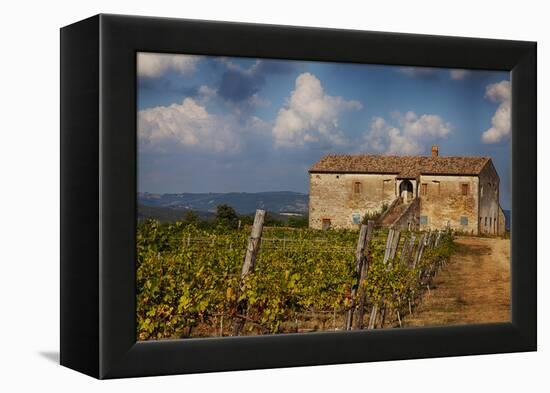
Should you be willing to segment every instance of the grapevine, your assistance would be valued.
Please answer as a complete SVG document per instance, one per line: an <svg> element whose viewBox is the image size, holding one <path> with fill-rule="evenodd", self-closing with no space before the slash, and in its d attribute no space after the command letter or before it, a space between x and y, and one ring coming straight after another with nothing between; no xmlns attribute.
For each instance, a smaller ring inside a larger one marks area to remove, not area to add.
<svg viewBox="0 0 550 393"><path fill-rule="evenodd" d="M164 224L149 220L139 224L137 235L137 334L138 340L231 335L230 326L235 317L245 318L245 328L241 334L284 333L298 331L341 329L341 319L352 303L351 287L357 283L354 273L357 232L349 230L318 231L309 229L291 230L276 228L264 232L260 251L254 272L247 277L239 290L241 268L248 238L247 229L199 229L194 225L180 222ZM437 269L440 262L448 258L453 250L452 234L448 233L442 236L438 247L426 251L416 267L401 263L383 264L386 231L377 230L368 248L369 270L364 284L367 301L366 308L382 301L389 313L399 310L421 292L421 288ZM236 315L236 304L243 299L247 299L248 309L246 315Z"/></svg>

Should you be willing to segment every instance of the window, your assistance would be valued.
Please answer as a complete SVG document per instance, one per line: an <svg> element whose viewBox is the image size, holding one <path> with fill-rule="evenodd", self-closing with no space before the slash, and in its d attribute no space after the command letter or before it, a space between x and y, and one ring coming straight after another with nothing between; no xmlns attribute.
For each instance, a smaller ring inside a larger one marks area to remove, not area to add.
<svg viewBox="0 0 550 393"><path fill-rule="evenodd" d="M484 189L482 184L480 191L480 196L483 197L483 193Z"/></svg>
<svg viewBox="0 0 550 393"><path fill-rule="evenodd" d="M353 186L353 190L354 194L361 194L362 185L361 182L354 182Z"/></svg>
<svg viewBox="0 0 550 393"><path fill-rule="evenodd" d="M485 217L484 220L484 225L487 226L488 221L488 217Z"/></svg>
<svg viewBox="0 0 550 393"><path fill-rule="evenodd" d="M460 224L463 226L467 226L468 224L468 217L464 216L461 216L460 219Z"/></svg>
<svg viewBox="0 0 550 393"><path fill-rule="evenodd" d="M323 230L327 230L330 229L331 225L331 220L326 218L325 218L323 219L322 220L322 228Z"/></svg>
<svg viewBox="0 0 550 393"><path fill-rule="evenodd" d="M422 183L421 186L421 195L427 195L427 185L428 187L427 183Z"/></svg>
<svg viewBox="0 0 550 393"><path fill-rule="evenodd" d="M428 217L426 216L420 216L420 225L427 225L428 223Z"/></svg>
<svg viewBox="0 0 550 393"><path fill-rule="evenodd" d="M467 183L462 183L461 186L461 195L465 196L469 194L469 184Z"/></svg>
<svg viewBox="0 0 550 393"><path fill-rule="evenodd" d="M357 225L361 224L361 215L358 213L352 213L352 223Z"/></svg>
<svg viewBox="0 0 550 393"><path fill-rule="evenodd" d="M489 217L489 226L491 229L492 225L492 217Z"/></svg>

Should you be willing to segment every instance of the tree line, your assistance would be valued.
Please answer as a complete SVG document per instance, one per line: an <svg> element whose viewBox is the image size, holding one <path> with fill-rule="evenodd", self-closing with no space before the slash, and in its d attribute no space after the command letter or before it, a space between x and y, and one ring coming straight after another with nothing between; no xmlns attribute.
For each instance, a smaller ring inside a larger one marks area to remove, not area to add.
<svg viewBox="0 0 550 393"><path fill-rule="evenodd" d="M228 204L222 204L217 206L215 216L213 220L209 219L202 219L194 210L187 210L183 217L183 223L192 224L201 229L221 228L226 229L238 229L248 225L252 225L254 218L253 214L248 215L238 214L234 208ZM267 212L264 223L265 226L278 227L308 228L308 215L298 216L290 216L283 218L275 213Z"/></svg>

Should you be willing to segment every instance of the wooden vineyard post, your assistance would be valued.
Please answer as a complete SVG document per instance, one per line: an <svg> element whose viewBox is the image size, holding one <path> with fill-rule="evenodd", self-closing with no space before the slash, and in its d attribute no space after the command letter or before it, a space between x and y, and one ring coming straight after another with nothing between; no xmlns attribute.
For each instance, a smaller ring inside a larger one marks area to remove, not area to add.
<svg viewBox="0 0 550 393"><path fill-rule="evenodd" d="M353 317L355 305L355 301L357 290L361 285L363 277L365 277L368 266L365 266L367 261L365 254L368 247L368 243L370 240L369 234L372 235L372 223L369 219L368 225L361 225L359 235L355 256L356 262L355 274L356 284L353 285L351 291L351 304L347 315L345 330L351 330L353 325ZM363 305L364 303L360 301L359 303Z"/></svg>
<svg viewBox="0 0 550 393"><path fill-rule="evenodd" d="M392 243L394 234L394 230L392 229L390 229L388 233L385 249L385 252L383 262L384 266L388 262L391 252Z"/></svg>
<svg viewBox="0 0 550 393"><path fill-rule="evenodd" d="M428 233L427 239L426 241L426 245L430 250L432 242L433 238L433 234L435 233L430 230Z"/></svg>
<svg viewBox="0 0 550 393"><path fill-rule="evenodd" d="M238 293L237 298L244 289L245 278L254 270L257 255L259 251L260 247L265 215L265 211L258 209L256 212L254 221L248 243L242 267ZM234 321L233 335L238 336L244 326L245 319L244 319L247 307L247 301L244 299L237 303L236 314Z"/></svg>
<svg viewBox="0 0 550 393"><path fill-rule="evenodd" d="M373 233L374 221L369 219L367 223L366 247L364 251L364 258L358 285L359 287L358 308L356 317L355 328L358 329L363 329L364 310L366 297L365 282L367 278L369 263L368 255L369 247L372 237Z"/></svg>
<svg viewBox="0 0 550 393"><path fill-rule="evenodd" d="M263 228L265 215L265 211L258 209L256 212L254 222L252 227L251 234L248 240L247 250L245 255L241 273L241 282L248 274L254 270L255 263L257 254L260 248L261 239Z"/></svg>
<svg viewBox="0 0 550 393"><path fill-rule="evenodd" d="M438 230L437 232L437 236L435 242L435 247L438 247L441 236L441 231Z"/></svg>
<svg viewBox="0 0 550 393"><path fill-rule="evenodd" d="M416 238L414 234L408 239L408 241L404 246L403 251L404 249L404 256L402 253L401 260L401 264L403 265L410 266L410 261L412 253L414 248L415 238Z"/></svg>
<svg viewBox="0 0 550 393"><path fill-rule="evenodd" d="M426 240L426 234L422 235L419 241L418 248L417 248L415 257L413 262L413 266L411 267L415 268L418 263L419 263L422 256L422 255Z"/></svg>
<svg viewBox="0 0 550 393"><path fill-rule="evenodd" d="M389 257L389 261L393 261L396 255L396 254L400 239L400 231L394 231Z"/></svg>
<svg viewBox="0 0 550 393"><path fill-rule="evenodd" d="M394 261L399 243L400 239L400 231L394 230L392 235L391 244L388 262L386 266L386 271L393 266ZM386 306L382 305L380 312L380 321L381 327L383 327L384 321L386 314ZM384 296L383 302L384 304L385 298Z"/></svg>
<svg viewBox="0 0 550 393"><path fill-rule="evenodd" d="M402 266L406 260L406 255L407 255L409 240L411 239L407 239L405 236L403 243L403 245L401 251L399 263Z"/></svg>
<svg viewBox="0 0 550 393"><path fill-rule="evenodd" d="M375 325L376 316L377 316L378 305L376 302L373 306L370 316L368 325L368 329L373 329Z"/></svg>
<svg viewBox="0 0 550 393"><path fill-rule="evenodd" d="M427 246L429 247L431 237L432 233L429 229L426 235L424 243L425 247Z"/></svg>
<svg viewBox="0 0 550 393"><path fill-rule="evenodd" d="M394 236L394 230L390 228L388 235L386 243L385 253L384 257L383 264L386 265L389 259ZM369 320L368 329L373 329L375 324L376 318L378 311L378 303L374 303L373 308L372 308Z"/></svg>
<svg viewBox="0 0 550 393"><path fill-rule="evenodd" d="M355 305L355 298L360 278L363 265L364 257L364 253L366 244L367 230L367 225L362 224L360 228L359 236L357 245L356 250L355 259L356 263L355 270L355 278L357 283L352 286L351 291L350 298L351 302L350 307L347 314L345 330L351 330L352 326L354 309Z"/></svg>
<svg viewBox="0 0 550 393"><path fill-rule="evenodd" d="M391 246L389 256L388 264L385 269L388 269L392 267L395 261L395 259L400 240L400 231L396 230L394 230L392 238ZM386 307L384 306L381 311L381 324L383 327L384 320L386 313Z"/></svg>

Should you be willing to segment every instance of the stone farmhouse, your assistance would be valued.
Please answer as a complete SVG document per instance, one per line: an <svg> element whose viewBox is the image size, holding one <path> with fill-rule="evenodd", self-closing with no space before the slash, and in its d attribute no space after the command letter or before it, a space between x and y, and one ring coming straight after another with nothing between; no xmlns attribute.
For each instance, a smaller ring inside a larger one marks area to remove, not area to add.
<svg viewBox="0 0 550 393"><path fill-rule="evenodd" d="M451 157L439 156L438 146L433 145L431 156L336 155L327 155L309 169L309 227L317 229L342 228L357 228L366 213L382 212L376 224L397 229L451 229L476 235L483 234L503 235L505 231L505 218L499 203L499 186L500 180L490 157Z"/></svg>

